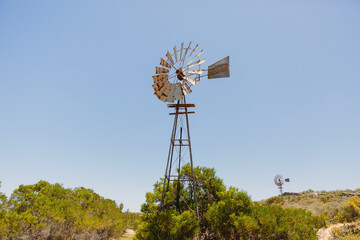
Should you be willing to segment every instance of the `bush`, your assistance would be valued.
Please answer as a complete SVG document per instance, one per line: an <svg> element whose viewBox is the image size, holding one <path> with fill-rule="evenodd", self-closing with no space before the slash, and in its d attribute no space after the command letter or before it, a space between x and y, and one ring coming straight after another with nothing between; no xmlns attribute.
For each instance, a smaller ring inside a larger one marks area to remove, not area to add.
<svg viewBox="0 0 360 240"><path fill-rule="evenodd" d="M213 231L217 233L218 239L234 239L232 240L242 239L316 239L316 230L325 224L322 218L313 216L310 212L300 209L284 209L278 206L262 206L255 203L251 203L250 199L244 192L239 192L235 189L231 189L225 193L219 194L221 199L219 202L213 204L208 211L208 216Z"/></svg>
<svg viewBox="0 0 360 240"><path fill-rule="evenodd" d="M349 199L341 210L336 217L340 222L352 222L359 219L360 217L360 198L357 196L356 196L349 198Z"/></svg>
<svg viewBox="0 0 360 240"><path fill-rule="evenodd" d="M196 213L193 211L185 211L180 214L176 211L172 209L168 209L164 211L159 211L157 206L151 206L152 210L148 212L143 215L143 223L137 232L135 239L150 240L164 239L171 240L189 240L193 239L195 235L198 231L198 223L196 219Z"/></svg>
<svg viewBox="0 0 360 240"><path fill-rule="evenodd" d="M242 239L247 237L252 230L256 223L250 216L252 204L250 197L244 192L240 192L234 188L230 188L229 190L218 193L220 200L217 202L213 203L207 212L207 218L210 223L211 230L215 232L221 239Z"/></svg>
<svg viewBox="0 0 360 240"><path fill-rule="evenodd" d="M1 239L21 238L40 239L107 239L113 236L119 236L130 223L122 211L122 205L118 206L114 201L103 198L90 189L82 188L68 189L64 188L59 184L50 184L45 181L40 181L33 185L20 185L12 194L9 199L1 194L0 233Z"/></svg>

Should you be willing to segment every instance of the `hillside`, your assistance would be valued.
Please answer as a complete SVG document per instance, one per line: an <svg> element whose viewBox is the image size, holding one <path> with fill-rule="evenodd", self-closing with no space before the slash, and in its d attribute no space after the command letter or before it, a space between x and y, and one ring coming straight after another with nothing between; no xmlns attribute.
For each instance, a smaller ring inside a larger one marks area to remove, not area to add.
<svg viewBox="0 0 360 240"><path fill-rule="evenodd" d="M318 235L324 235L324 237L319 239L360 239L360 189L354 190L319 191L310 190L298 193L290 193L286 192L282 195L273 197L259 202L262 206L280 206L284 208L294 208L305 209L312 212L313 215L322 216L326 221L328 229L319 229Z"/></svg>

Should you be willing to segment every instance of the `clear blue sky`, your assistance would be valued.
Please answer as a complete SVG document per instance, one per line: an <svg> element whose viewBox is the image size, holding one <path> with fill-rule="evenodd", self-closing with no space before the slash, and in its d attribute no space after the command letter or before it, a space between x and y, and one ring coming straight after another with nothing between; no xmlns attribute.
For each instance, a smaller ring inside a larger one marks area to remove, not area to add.
<svg viewBox="0 0 360 240"><path fill-rule="evenodd" d="M285 0L209 1L44 1L0 1L0 170L1 190L8 195L20 184L32 184L42 179L53 183L60 182L66 187L85 186L106 197L121 202L132 211L138 211L145 198L145 194L164 173L172 124L166 105L153 96L152 76L160 58L165 56L167 50L183 42L193 41L205 50L204 56L209 64L229 55L231 60L231 79L202 80L188 97L188 102L196 104L196 113L190 120L195 165L214 167L227 186L233 186L246 190L255 201L279 194L272 178L279 172L292 181L285 185L285 191L352 189L360 187L360 1L304 0L289 1Z"/></svg>

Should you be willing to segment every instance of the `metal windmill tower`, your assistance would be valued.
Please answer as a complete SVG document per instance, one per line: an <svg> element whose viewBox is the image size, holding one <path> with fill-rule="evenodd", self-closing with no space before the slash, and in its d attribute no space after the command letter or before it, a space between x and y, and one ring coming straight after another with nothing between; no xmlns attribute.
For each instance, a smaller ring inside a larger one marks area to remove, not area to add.
<svg viewBox="0 0 360 240"><path fill-rule="evenodd" d="M160 65L163 67L155 67L157 73L153 77L154 83L152 86L158 99L164 102L169 102L168 107L174 111L168 114L174 117L174 121L163 184L163 191L160 205L160 209L164 208L164 200L166 193L169 189L169 185L171 181L177 182L176 204L178 207L181 195L180 190L180 182L187 183L191 187L192 193L190 197L194 200L197 216L199 219L199 213L197 203L195 174L194 174L192 153L189 122L189 114L193 114L195 111L188 111L196 105L187 103L185 96L192 92L191 87L199 83L200 79L207 76L208 79L230 77L229 68L229 56L211 65L206 69L202 69L201 66L205 61L205 59L200 59L201 54L205 51L202 50L198 52L198 43L195 47L191 47L191 41L187 47L182 43L179 49L175 46L172 52L167 51L166 56L166 60L160 57ZM191 165L191 176L187 178L180 174L181 166L188 163Z"/></svg>

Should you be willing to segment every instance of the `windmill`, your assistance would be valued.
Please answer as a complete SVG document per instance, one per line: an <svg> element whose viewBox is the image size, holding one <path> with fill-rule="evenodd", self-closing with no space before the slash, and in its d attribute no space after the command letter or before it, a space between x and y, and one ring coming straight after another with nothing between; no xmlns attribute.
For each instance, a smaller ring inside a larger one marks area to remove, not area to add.
<svg viewBox="0 0 360 240"><path fill-rule="evenodd" d="M279 174L275 176L274 181L275 185L277 185L280 191L280 195L284 194L283 193L283 187L282 187L285 182L290 182L290 179L288 178L284 179L282 175Z"/></svg>
<svg viewBox="0 0 360 240"><path fill-rule="evenodd" d="M154 93L158 99L164 102L168 102L167 106L174 111L168 114L174 116L174 122L172 131L168 156L164 178L162 195L160 205L161 210L164 206L164 200L166 193L169 189L170 180L177 182L177 190L176 205L179 206L180 196L180 182L188 183L192 190L191 196L195 205L197 216L199 219L199 213L197 203L195 174L194 174L192 154L189 124L189 114L193 114L195 111L189 111L190 108L194 108L196 104L187 104L185 96L192 92L192 87L200 82L200 79L206 77L210 79L230 77L229 68L229 56L211 65L206 69L202 69L202 64L206 61L200 57L205 50L198 51L198 44L192 48L191 41L186 47L183 42L180 47L175 46L170 53L168 50L164 58L160 58L160 63L161 67L155 67L155 71L156 75L152 76L154 83L152 86L155 92ZM190 162L191 170L191 175L188 179L180 175L181 166Z"/></svg>

